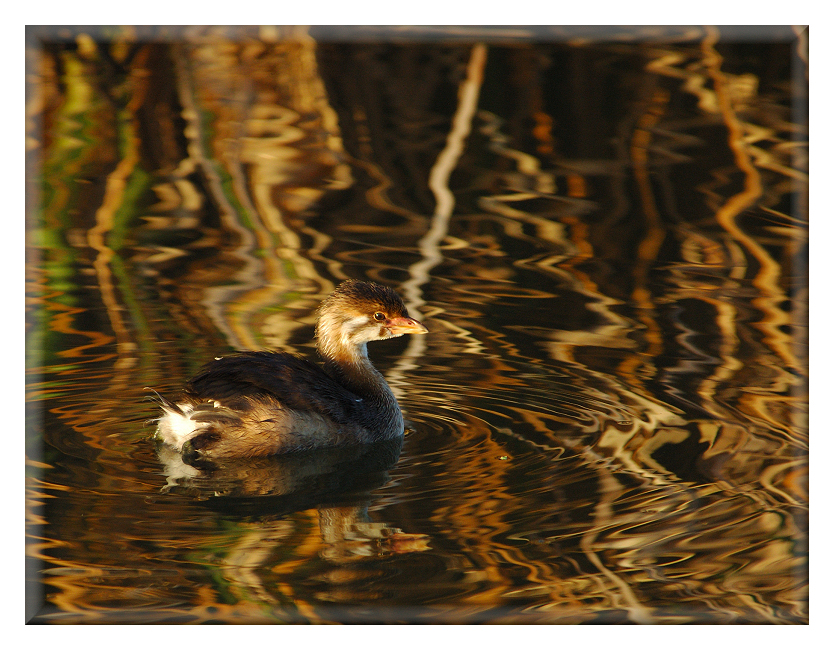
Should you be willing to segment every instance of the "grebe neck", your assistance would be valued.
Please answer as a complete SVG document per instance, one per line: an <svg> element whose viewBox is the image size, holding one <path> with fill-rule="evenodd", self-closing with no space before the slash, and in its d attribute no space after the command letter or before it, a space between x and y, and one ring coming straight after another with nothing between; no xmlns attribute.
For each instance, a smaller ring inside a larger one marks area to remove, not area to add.
<svg viewBox="0 0 834 650"><path fill-rule="evenodd" d="M319 339L318 351L324 361L324 369L333 378L350 390L361 397L379 400L383 402L396 404L396 400L387 382L381 373L374 366L367 355L367 343L362 343L355 346L328 346L326 341Z"/></svg>

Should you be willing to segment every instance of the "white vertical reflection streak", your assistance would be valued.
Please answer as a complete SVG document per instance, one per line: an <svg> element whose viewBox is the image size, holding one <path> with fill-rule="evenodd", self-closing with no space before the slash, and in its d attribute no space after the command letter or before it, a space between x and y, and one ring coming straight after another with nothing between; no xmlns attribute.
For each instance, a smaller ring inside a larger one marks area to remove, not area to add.
<svg viewBox="0 0 834 650"><path fill-rule="evenodd" d="M621 599L612 594L612 603L615 607L624 600L623 606L628 612L629 619L638 624L651 624L653 620L649 609L640 603L635 593L624 579L605 566L593 546L599 532L603 531L613 518L612 504L616 496L622 492L622 487L611 472L603 467L600 473L600 498L594 510L596 525L587 531L581 539L580 546L590 561L599 569L600 573L609 579L619 591ZM611 593L604 584L599 583L603 590Z"/></svg>
<svg viewBox="0 0 834 650"><path fill-rule="evenodd" d="M429 229L417 244L423 258L409 267L410 279L402 285L402 289L410 314L419 320L421 316L419 309L424 303L421 286L429 282L431 270L442 262L443 257L440 251L440 244L446 236L455 204L454 195L448 186L448 181L464 149L465 141L471 131L472 121L476 111L487 57L487 46L479 42L473 46L467 68L467 74L458 91L458 104L444 148L439 155L429 174L429 187L436 198L436 206ZM406 350L390 374L392 380L399 379L403 373L414 366L412 360L421 357L426 347L426 339L422 336L411 336Z"/></svg>

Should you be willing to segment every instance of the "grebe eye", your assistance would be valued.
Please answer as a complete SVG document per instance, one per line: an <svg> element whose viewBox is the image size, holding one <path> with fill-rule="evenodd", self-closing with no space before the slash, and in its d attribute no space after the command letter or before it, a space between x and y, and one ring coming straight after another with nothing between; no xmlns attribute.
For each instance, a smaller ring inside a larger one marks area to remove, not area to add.
<svg viewBox="0 0 834 650"><path fill-rule="evenodd" d="M373 317L377 321L384 321L386 317L384 316L386 315L381 312L376 312Z"/></svg>

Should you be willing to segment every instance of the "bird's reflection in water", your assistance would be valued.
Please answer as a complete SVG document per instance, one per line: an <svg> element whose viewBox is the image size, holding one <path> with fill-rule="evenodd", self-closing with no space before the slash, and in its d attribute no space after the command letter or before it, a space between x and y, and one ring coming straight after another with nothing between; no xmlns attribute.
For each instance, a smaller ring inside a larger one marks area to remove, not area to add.
<svg viewBox="0 0 834 650"><path fill-rule="evenodd" d="M247 530L224 551L221 563L225 571L236 575L235 582L241 583L240 569L265 564L277 547L285 544L295 528L287 519L290 514L317 509L321 547L318 552L321 557L337 564L359 560L363 557L414 552L429 549L426 535L406 533L383 522L374 522L369 515L373 491L389 481L389 471L397 463L402 448L403 438L377 443L250 459L231 459L185 462L182 455L162 443L157 449L167 480L162 492L182 493L198 500L207 508L224 518L234 520L239 530ZM255 578L247 571L247 583Z"/></svg>
<svg viewBox="0 0 834 650"><path fill-rule="evenodd" d="M174 490L187 492L200 499L219 499L218 504L226 503L233 504L233 512L250 514L288 512L305 509L327 500L381 486L389 479L387 472L396 464L403 444L402 437L377 443L339 447L265 457L218 459L213 460L189 459L167 445L159 444L156 450L168 483L161 489L165 492Z"/></svg>

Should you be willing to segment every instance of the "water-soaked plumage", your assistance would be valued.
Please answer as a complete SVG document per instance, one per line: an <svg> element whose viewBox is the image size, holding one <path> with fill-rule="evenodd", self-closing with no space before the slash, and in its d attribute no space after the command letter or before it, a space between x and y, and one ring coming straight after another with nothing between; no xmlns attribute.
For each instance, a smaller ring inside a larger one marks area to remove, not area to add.
<svg viewBox="0 0 834 650"><path fill-rule="evenodd" d="M371 363L367 355L366 343L411 333L420 335L428 330L410 316L400 298L392 289L372 283L349 280L341 284L320 306L316 328L317 348L324 362L322 366L291 354L265 351L239 353L220 358L207 364L185 386L182 399L176 404L161 396L159 400L165 414L159 420L157 435L162 441L189 456L211 458L261 456L314 448L388 440L402 435L404 427L400 408L386 381Z"/></svg>

